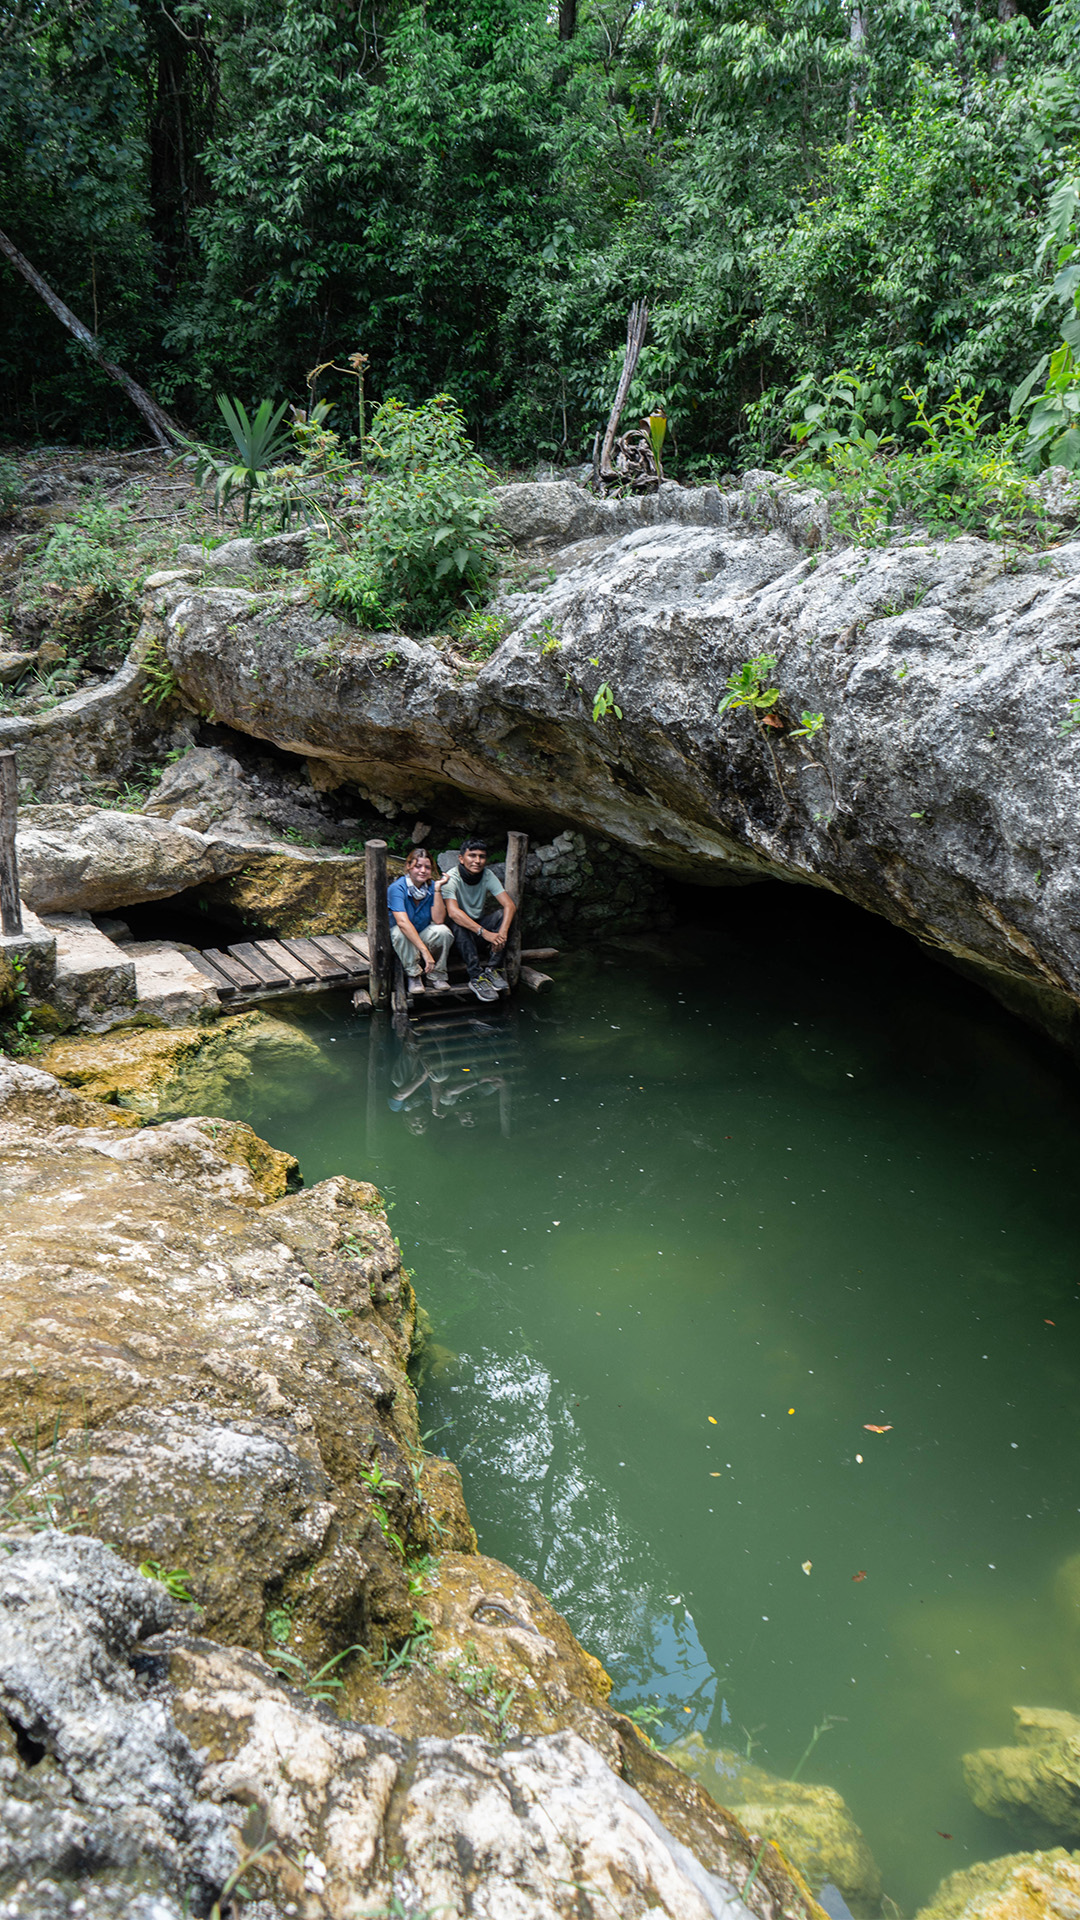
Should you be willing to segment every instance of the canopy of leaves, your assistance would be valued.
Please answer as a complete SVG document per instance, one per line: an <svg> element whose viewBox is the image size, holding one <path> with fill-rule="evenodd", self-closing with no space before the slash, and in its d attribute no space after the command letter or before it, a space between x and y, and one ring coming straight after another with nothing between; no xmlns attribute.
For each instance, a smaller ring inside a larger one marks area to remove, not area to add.
<svg viewBox="0 0 1080 1920"><path fill-rule="evenodd" d="M630 398L631 411L663 407L671 423L665 464L682 475L779 453L787 434L783 396L799 381L852 367L893 401L906 388L983 393L1000 419L1017 384L1058 341L1056 308L1033 312L1032 264L1050 193L1080 172L1080 11L1075 0L877 0L580 0L572 39L558 37L572 10L526 0L199 0L0 0L0 225L100 338L194 432L219 425L216 394L303 402L309 369L365 351L369 402L451 394L486 459L585 458L613 394L630 300L648 297L652 323ZM0 379L5 417L22 437L134 439L141 423L5 264L0 266ZM329 372L318 391L344 403L349 383Z"/></svg>

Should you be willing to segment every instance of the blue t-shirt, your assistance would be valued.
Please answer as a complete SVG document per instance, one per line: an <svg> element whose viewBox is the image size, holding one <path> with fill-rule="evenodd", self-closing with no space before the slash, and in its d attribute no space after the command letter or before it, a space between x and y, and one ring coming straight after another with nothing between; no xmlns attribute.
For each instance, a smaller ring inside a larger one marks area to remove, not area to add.
<svg viewBox="0 0 1080 1920"><path fill-rule="evenodd" d="M429 884L426 894L418 900L413 897L408 888L405 877L401 876L389 885L387 897L389 910L392 916L395 912L406 914L418 932L422 932L432 921L432 908L434 900L434 881Z"/></svg>

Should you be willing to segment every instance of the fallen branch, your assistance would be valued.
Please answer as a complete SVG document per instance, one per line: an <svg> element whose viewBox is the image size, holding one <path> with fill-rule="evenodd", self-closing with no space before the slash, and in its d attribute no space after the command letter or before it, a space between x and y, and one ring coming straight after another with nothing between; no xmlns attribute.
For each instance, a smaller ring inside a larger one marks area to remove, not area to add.
<svg viewBox="0 0 1080 1920"><path fill-rule="evenodd" d="M0 229L0 250L61 323L85 349L98 366L121 386L146 420L159 447L169 454L186 439L181 430L142 387L121 368L105 359L93 334L72 312L15 246L8 236Z"/></svg>
<svg viewBox="0 0 1080 1920"><path fill-rule="evenodd" d="M606 485L617 484L622 477L613 464L612 457L621 416L625 406L647 329L648 311L646 301L633 302L629 312L625 358L612 410L608 420L599 460L599 480Z"/></svg>

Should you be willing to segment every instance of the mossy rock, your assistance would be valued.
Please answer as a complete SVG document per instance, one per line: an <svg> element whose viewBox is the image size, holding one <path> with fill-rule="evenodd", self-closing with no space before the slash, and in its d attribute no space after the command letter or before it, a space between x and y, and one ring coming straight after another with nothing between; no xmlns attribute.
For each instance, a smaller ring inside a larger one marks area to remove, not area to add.
<svg viewBox="0 0 1080 1920"><path fill-rule="evenodd" d="M721 1805L731 1812L757 1839L767 1838L801 1874L816 1896L827 1883L838 1888L857 1920L866 1920L880 1912L882 1895L881 1875L865 1839L840 1794L830 1787L782 1779L754 1766L735 1751L708 1748L700 1734L694 1732L666 1749L667 1757L696 1780Z"/></svg>
<svg viewBox="0 0 1080 1920"><path fill-rule="evenodd" d="M195 1112L226 1114L233 1100L256 1077L264 1099L279 1093L297 1102L299 1072L310 1081L336 1077L338 1072L322 1050L298 1026L255 1010L221 1019L211 1025L176 1028L120 1028L102 1036L80 1035L60 1040L43 1052L40 1063L64 1084L154 1119Z"/></svg>

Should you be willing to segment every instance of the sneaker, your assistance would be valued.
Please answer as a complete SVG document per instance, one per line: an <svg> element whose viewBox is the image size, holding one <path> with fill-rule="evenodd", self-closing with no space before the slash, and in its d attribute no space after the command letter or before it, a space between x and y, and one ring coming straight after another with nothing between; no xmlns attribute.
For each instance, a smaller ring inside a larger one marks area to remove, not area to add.
<svg viewBox="0 0 1080 1920"><path fill-rule="evenodd" d="M408 994L412 997L420 995L424 990L424 982L422 977L418 974L414 975L410 974L406 976Z"/></svg>
<svg viewBox="0 0 1080 1920"><path fill-rule="evenodd" d="M485 974L479 974L476 978L470 979L469 984L470 989L479 1000L489 1003L497 1000L497 991Z"/></svg>
<svg viewBox="0 0 1080 1920"><path fill-rule="evenodd" d="M497 992L505 992L509 991L508 981L504 974L496 968L487 968L485 972L485 976L495 988Z"/></svg>
<svg viewBox="0 0 1080 1920"><path fill-rule="evenodd" d="M426 988L440 992L449 990L450 984L448 978L445 973L429 972L426 978Z"/></svg>

